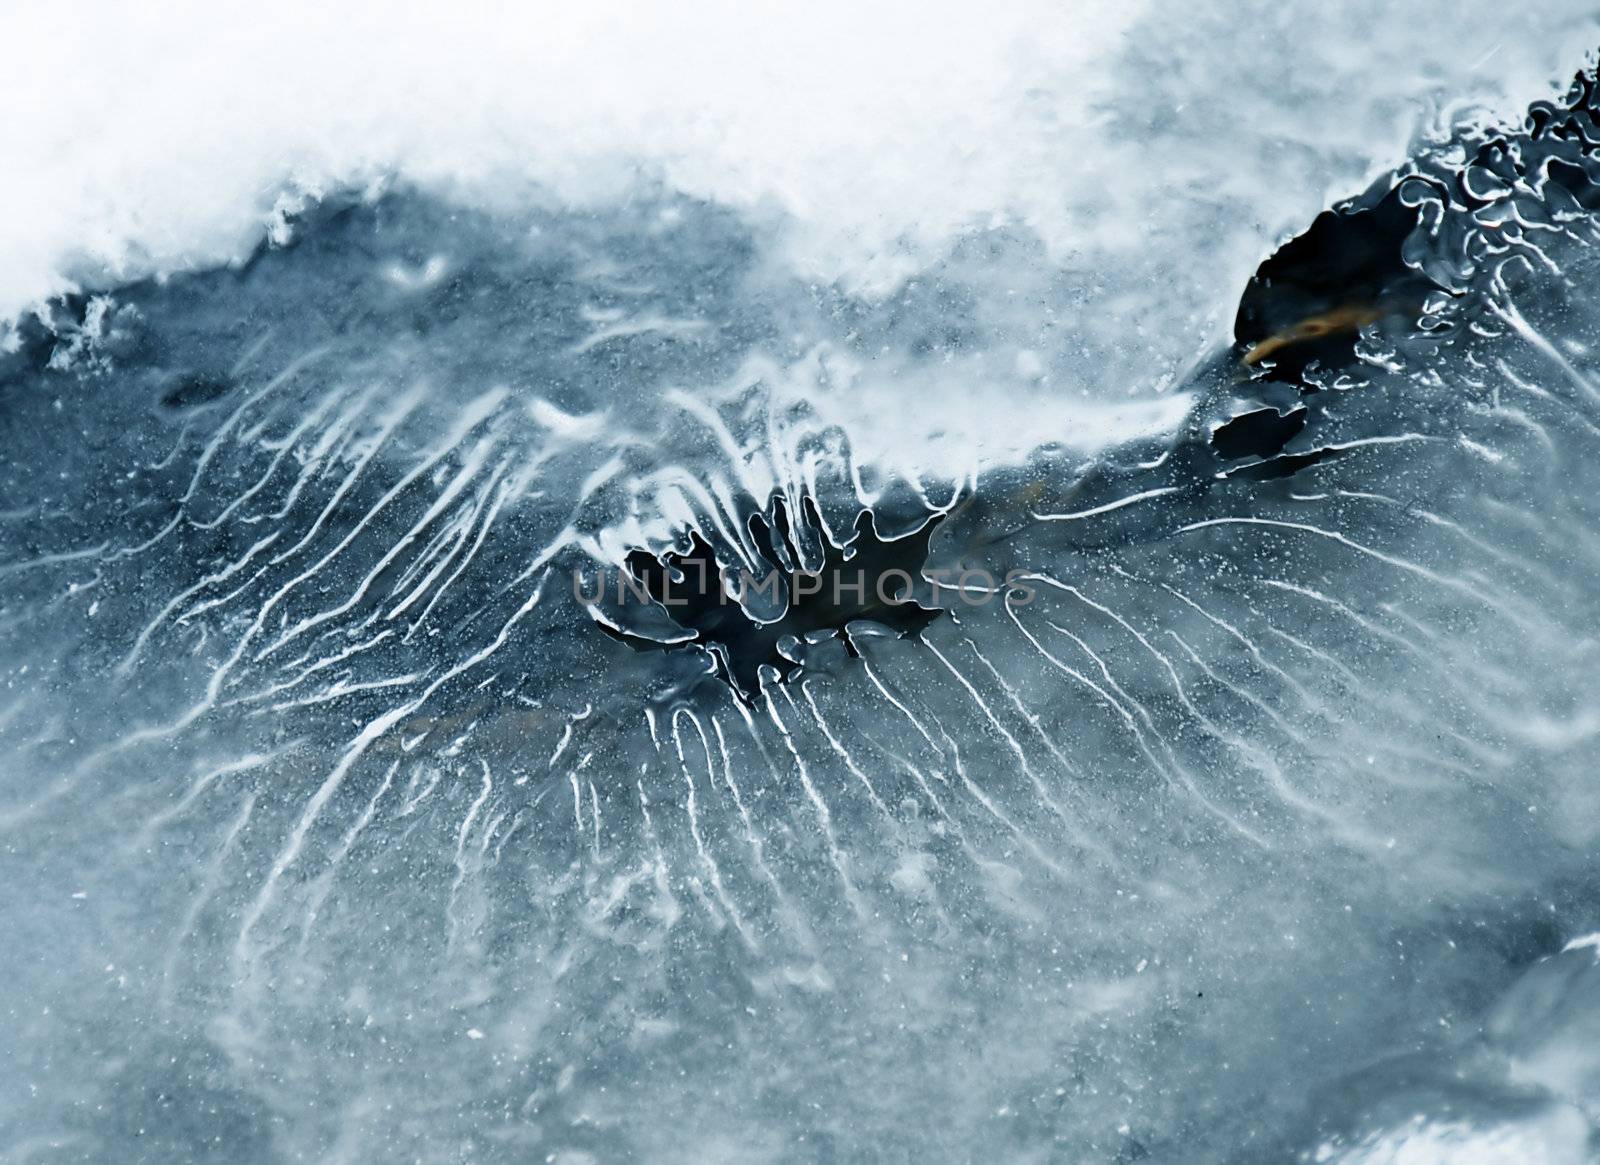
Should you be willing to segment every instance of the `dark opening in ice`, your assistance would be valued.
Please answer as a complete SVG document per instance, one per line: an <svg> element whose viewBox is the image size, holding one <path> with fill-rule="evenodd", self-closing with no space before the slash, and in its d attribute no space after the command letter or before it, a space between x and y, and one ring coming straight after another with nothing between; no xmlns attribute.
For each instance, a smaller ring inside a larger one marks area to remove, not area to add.
<svg viewBox="0 0 1600 1165"><path fill-rule="evenodd" d="M918 529L898 538L883 538L870 509L859 512L850 537L839 543L831 538L812 498L803 500L800 519L823 545L822 562L808 568L794 536L787 503L778 497L764 514L751 515L749 526L769 570L761 573L731 570L699 532L691 533L689 550L656 556L642 550L631 553L625 563L631 575L679 627L695 633L692 641L664 641L598 624L603 631L641 650L702 649L713 657L716 673L746 700L759 693L763 669L772 668L778 680L787 680L804 665L808 647L838 639L852 656L858 654L851 638L852 625L865 624L903 636L917 637L943 610L918 600L930 590L921 573L928 559L929 543L944 515L932 514ZM758 613L762 599L769 605L769 613Z"/></svg>

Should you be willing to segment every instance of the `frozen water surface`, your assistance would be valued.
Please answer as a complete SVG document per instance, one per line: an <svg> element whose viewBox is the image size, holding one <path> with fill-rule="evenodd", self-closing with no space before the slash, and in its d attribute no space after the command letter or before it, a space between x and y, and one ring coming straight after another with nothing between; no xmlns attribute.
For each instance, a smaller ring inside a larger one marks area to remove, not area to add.
<svg viewBox="0 0 1600 1165"><path fill-rule="evenodd" d="M0 751L0 1155L15 1161L1592 1161L1600 1104L1596 743L1600 676L1600 338L1593 118L1559 104L1595 29L1554 9L1510 26L1497 5L1411 16L1272 5L1220 13L1127 12L1093 34L1000 20L946 93L933 84L966 30L906 32L923 59L863 81L900 32L869 20L842 91L876 112L861 125L815 133L781 94L768 117L686 79L652 119L614 93L568 121L531 102L536 128L572 130L515 178L475 171L422 135L342 157L364 116L355 89L292 176L231 145L189 220L153 162L185 147L144 140L86 162L115 214L21 190L7 350L0 358ZM1232 350L1227 332L1253 269L1324 207L1407 159L1422 179L1349 209L1419 216L1356 299L1263 268ZM905 569L914 610L850 596L718 606L684 568L702 563L776 583ZM1308 314L1353 352L1301 368ZM828 55L796 28L797 58L772 65L779 82ZM914 114L963 115L954 152ZM217 95L219 125L251 104L247 79ZM516 145L473 123L484 157Z"/></svg>

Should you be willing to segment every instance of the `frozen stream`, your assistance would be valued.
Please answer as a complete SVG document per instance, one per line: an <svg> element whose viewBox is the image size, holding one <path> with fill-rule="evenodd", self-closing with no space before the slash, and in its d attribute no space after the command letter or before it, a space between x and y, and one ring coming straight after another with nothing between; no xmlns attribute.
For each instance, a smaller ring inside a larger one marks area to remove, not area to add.
<svg viewBox="0 0 1600 1165"><path fill-rule="evenodd" d="M160 29L105 19L39 45L12 81L20 109L68 75L52 130L27 117L0 145L29 163L0 210L0 1005L0 1160L21 1162L1600 1161L1600 703L1600 128L1566 86L1600 36L1580 4L1506 21L1500 5L1467 4L1383 5L1013 10L989 20L819 12L816 25L708 8L680 22L587 19L398 32L373 17L305 18L306 52L224 68L251 38L227 28L153 78L127 64L163 53ZM1388 283L1317 317L1350 322L1351 362L1277 377L1293 348L1231 348L1235 311L1257 266L1326 208L1409 162L1468 201L1425 206ZM764 584L875 563L865 599L702 611L638 599L694 555ZM916 609L871 600L887 568L908 574ZM1539 100L1569 120L1559 141L1523 116ZM1471 151L1500 132L1514 147L1498 174Z"/></svg>

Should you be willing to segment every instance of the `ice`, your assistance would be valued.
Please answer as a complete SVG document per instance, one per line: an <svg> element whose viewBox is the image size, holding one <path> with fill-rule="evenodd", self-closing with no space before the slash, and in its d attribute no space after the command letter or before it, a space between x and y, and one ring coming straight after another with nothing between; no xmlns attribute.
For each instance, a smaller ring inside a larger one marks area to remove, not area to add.
<svg viewBox="0 0 1600 1165"><path fill-rule="evenodd" d="M1600 1043L1595 1040L1597 964L1581 945L1570 944L1560 953L1537 963L1512 985L1485 1018L1482 1029L1448 1042L1428 1056L1397 1057L1365 1069L1331 1090L1323 1103L1322 1124L1335 1126L1305 1158L1317 1162L1490 1161L1584 1162L1589 1159Z"/></svg>
<svg viewBox="0 0 1600 1165"><path fill-rule="evenodd" d="M647 180L582 195L602 152L579 134L561 165L492 197L415 141L380 157L332 143L323 196L277 205L274 238L218 267L252 230L258 159L243 147L167 250L159 215L94 240L52 218L11 306L77 278L86 289L16 321L0 365L0 756L0 1044L0 1156L43 1161L1588 1160L1595 1126L1594 775L1600 404L1593 216L1519 213L1521 254L1421 333L1369 319L1355 362L1303 393L1220 348L1253 265L1407 142L1374 128L1429 95L1520 105L1581 64L1550 47L1582 24L1551 12L1480 45L1470 20L1417 24L1357 7L1344 14L1254 7L1233 15L1132 12L1083 47L1045 37L1026 67L1006 54L1033 16L981 34L961 83L853 128L845 145L776 134L795 107L733 114L727 140L696 151L679 118L706 81L648 126L632 91L606 99L631 116L606 148L656 163ZM907 626L865 600L790 611L772 644L704 609L575 597L574 577L676 568L702 557L767 578L904 562L922 578L1012 580L981 594L950 586ZM921 125L895 159L922 167L872 195L874 169L834 191L818 158L860 158L910 120L957 108L998 133L970 179L924 191L917 176L955 171L943 132ZM1057 53L1078 61L1105 113L1060 131L1110 150L1042 161ZM910 35L923 57L850 82L881 103L919 59L945 66L972 28L959 23ZM141 254L115 273L49 250L53 236ZM1225 48L1244 35L1306 38L1308 61ZM156 174L151 144L130 136L112 174ZM803 48L772 66L781 80L818 60L807 29L779 26ZM873 19L848 57L896 43ZM1429 66L1397 75L1385 63L1422 45ZM160 181L144 205L181 218Z"/></svg>

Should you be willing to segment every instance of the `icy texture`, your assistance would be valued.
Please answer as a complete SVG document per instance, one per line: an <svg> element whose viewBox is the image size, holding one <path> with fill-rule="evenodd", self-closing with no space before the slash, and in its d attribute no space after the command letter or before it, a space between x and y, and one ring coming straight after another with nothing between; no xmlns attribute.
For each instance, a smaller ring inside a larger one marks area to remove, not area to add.
<svg viewBox="0 0 1600 1165"><path fill-rule="evenodd" d="M603 205L647 182L750 214L781 261L809 279L883 296L944 258L951 244L997 224L1025 228L1053 255L1053 328L1075 360L1070 389L1115 393L1167 384L1226 327L1240 287L1270 246L1405 157L1413 137L1472 115L1517 120L1600 39L1592 4L1550 0L1506 20L1501 0L1175 3L1021 0L988 11L954 3L821 1L789 15L728 0L701 0L656 12L619 0L563 8L506 6L398 20L385 7L287 2L245 21L198 3L159 11L31 8L17 14L1 89L0 156L12 163L0 194L0 321L58 291L238 259L314 197L398 175L473 203ZM982 290L992 313L1032 291L1016 263L993 263Z"/></svg>
<svg viewBox="0 0 1600 1165"><path fill-rule="evenodd" d="M405 184L310 207L246 265L106 288L20 326L0 369L0 661L0 886L0 1153L20 1161L1207 1160L1587 1160L1596 1111L1594 951L1566 940L1595 930L1600 428L1596 232L1587 218L1546 232L1526 279L1445 334L1365 337L1359 367L1303 402L1201 348L1191 305L1227 318L1249 265L1227 286L1212 218L1091 290L1037 232L1011 221L967 233L902 286L817 281L768 221L665 185L610 204L482 207ZM739 697L695 650L638 652L600 632L570 578L705 541L723 563L759 559L748 517L816 505L795 554L820 562L868 509L888 537L943 513L928 566L1023 573L1031 602L945 602L920 635L821 642L795 677ZM1214 113L1231 99L1222 81L1151 71L1144 93L1188 92ZM1140 380L1126 330L1173 311ZM1159 159L1170 140L1126 119L1117 130ZM1270 406L1305 423L1229 427ZM1141 47L1170 65L1174 51L1157 21Z"/></svg>

